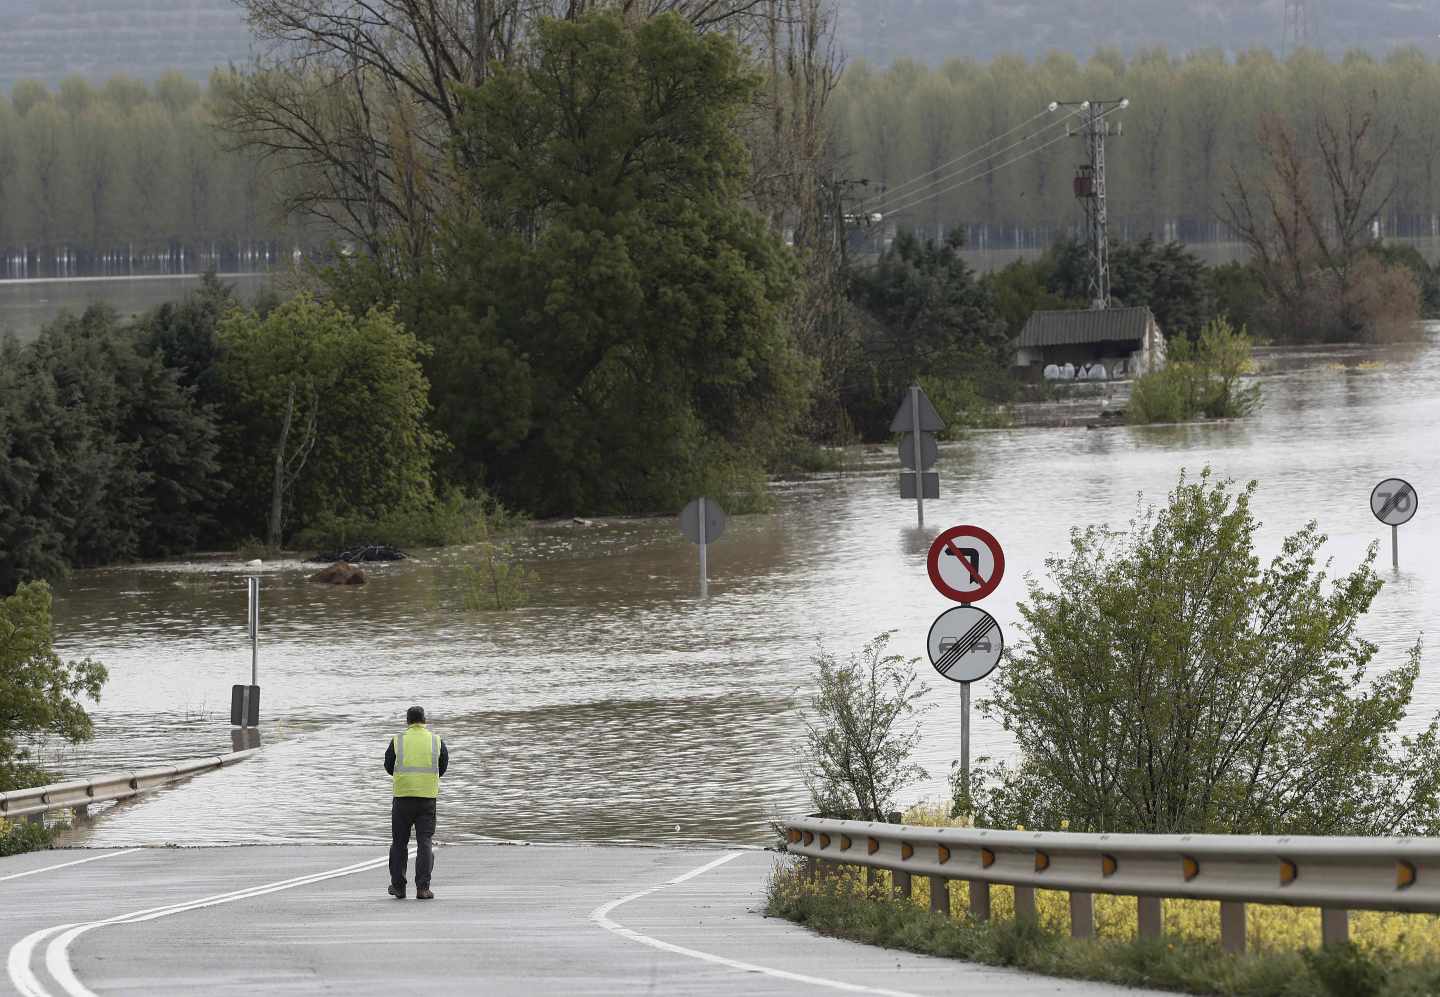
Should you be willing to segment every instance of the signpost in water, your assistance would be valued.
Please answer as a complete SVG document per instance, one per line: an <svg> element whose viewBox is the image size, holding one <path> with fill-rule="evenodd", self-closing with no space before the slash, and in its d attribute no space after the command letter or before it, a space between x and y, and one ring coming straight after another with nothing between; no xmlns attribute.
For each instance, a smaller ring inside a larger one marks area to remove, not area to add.
<svg viewBox="0 0 1440 997"><path fill-rule="evenodd" d="M1418 492L1404 479L1392 478L1380 482L1372 491L1370 501L1372 512L1378 520L1392 528L1392 567L1398 571L1398 527L1408 522L1414 515L1418 507Z"/></svg>

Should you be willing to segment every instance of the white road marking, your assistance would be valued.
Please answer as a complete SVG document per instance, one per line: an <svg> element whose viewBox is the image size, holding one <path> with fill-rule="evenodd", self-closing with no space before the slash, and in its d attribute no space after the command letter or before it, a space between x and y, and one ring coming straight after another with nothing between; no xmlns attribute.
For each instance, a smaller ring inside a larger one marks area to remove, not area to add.
<svg viewBox="0 0 1440 997"><path fill-rule="evenodd" d="M70 924L63 924L35 932L27 936L11 948L7 961L7 971L13 985L23 997L48 997L48 993L30 968L31 954L36 945L46 937L74 926Z"/></svg>
<svg viewBox="0 0 1440 997"><path fill-rule="evenodd" d="M883 995L887 997L918 997L908 992L878 988L801 974L745 962L665 942L621 925L608 916L620 906L699 876L746 853L732 852L691 871L648 889L640 891L602 905L590 913L589 918L608 931L625 938L657 949L742 971L756 973L787 980L849 992Z"/></svg>
<svg viewBox="0 0 1440 997"><path fill-rule="evenodd" d="M63 992L73 997L96 997L79 980L70 964L68 947L77 937L97 927L121 923L137 923L188 911L251 898L382 867L388 863L388 855L334 869L255 886L227 893L145 909L86 923L56 925L31 933L13 946L7 960L7 969L12 982L23 997L55 997L37 978L30 966L33 951L41 941L50 938L45 957L46 968ZM415 849L410 848L409 855L414 857Z"/></svg>
<svg viewBox="0 0 1440 997"><path fill-rule="evenodd" d="M53 870L114 857L142 850L138 848L131 848L123 850L62 863L0 877L0 882L2 882L34 875Z"/></svg>

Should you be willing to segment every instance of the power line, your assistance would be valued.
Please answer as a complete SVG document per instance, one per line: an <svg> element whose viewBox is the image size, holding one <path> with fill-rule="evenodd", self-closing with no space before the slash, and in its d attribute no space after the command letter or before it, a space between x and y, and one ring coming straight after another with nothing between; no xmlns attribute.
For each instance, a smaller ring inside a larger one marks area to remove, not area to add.
<svg viewBox="0 0 1440 997"><path fill-rule="evenodd" d="M1072 117L1079 113L1081 109L1076 109L1058 121L1052 122L1025 136L1010 145L992 152L991 157L1002 155L1042 135L1050 129L1066 123ZM875 202L865 207L869 212L882 208L884 204L893 199L903 199L913 197L919 190L900 196L896 195L892 192L888 192ZM970 165L957 170L924 184L920 189L944 182L982 164L970 164ZM1005 136L1002 135L991 141L995 141ZM1012 129L1011 133L1019 129Z"/></svg>
<svg viewBox="0 0 1440 997"><path fill-rule="evenodd" d="M990 145L1003 139L1056 109L1058 105L1052 102L1049 106L1007 131L998 135L953 159L890 189L879 196L879 202L928 177L972 157Z"/></svg>
<svg viewBox="0 0 1440 997"><path fill-rule="evenodd" d="M1002 169L1038 153L1061 141L1069 139L1072 135L1068 132L1058 136L1038 146L978 174L959 181L946 187L908 202L883 213L886 215L892 215L903 211L966 185L985 178ZM1120 108L1116 107L1105 111L1098 115L1096 121Z"/></svg>

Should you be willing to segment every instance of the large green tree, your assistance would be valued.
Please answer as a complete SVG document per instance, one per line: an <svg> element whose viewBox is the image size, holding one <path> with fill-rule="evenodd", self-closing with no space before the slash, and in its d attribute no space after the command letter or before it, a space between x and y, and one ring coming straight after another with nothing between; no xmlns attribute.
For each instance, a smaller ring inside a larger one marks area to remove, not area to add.
<svg viewBox="0 0 1440 997"><path fill-rule="evenodd" d="M427 426L428 386L419 362L425 348L387 311L372 308L359 317L304 293L263 316L253 311L233 309L219 323L220 374L224 392L225 453L235 487L230 505L239 528L266 531L270 545L279 545L292 527L303 526L325 515L378 519L398 509L425 504L431 497L431 461L441 442Z"/></svg>
<svg viewBox="0 0 1440 997"><path fill-rule="evenodd" d="M41 581L22 584L14 594L0 599L0 791L44 783L49 776L32 759L32 745L37 738L54 737L74 744L93 737L93 725L84 707L84 699L98 699L107 675L104 666L91 660L65 662L54 652L50 589Z"/></svg>
<svg viewBox="0 0 1440 997"><path fill-rule="evenodd" d="M1351 572L1329 580L1320 558L1325 538L1312 522L1287 538L1265 567L1255 553L1254 483L1240 491L1206 471L1198 481L1181 478L1164 507L1141 513L1124 533L1097 526L1073 532L1070 552L1047 559L1050 581L1032 580L1020 611L1027 642L1008 655L986 707L1019 742L1019 763L999 766L957 791L957 804L988 824L1091 832L1430 835L1440 832L1440 728L1434 718L1410 735L1401 733L1420 668L1419 648L1387 672L1369 673L1378 648L1361 635L1362 618L1382 585L1372 568L1375 549Z"/></svg>
<svg viewBox="0 0 1440 997"><path fill-rule="evenodd" d="M470 191L469 214L452 224L433 272L399 290L406 319L435 346L429 362L439 426L455 444L448 475L463 484L485 484L511 503L541 514L580 511L652 511L672 507L733 471L752 472L785 438L805 407L805 372L784 323L795 276L791 256L743 200L749 161L738 129L759 84L732 38L700 34L679 17L663 16L632 26L609 14L540 24L529 63L498 68L482 86L464 93L455 154Z"/></svg>

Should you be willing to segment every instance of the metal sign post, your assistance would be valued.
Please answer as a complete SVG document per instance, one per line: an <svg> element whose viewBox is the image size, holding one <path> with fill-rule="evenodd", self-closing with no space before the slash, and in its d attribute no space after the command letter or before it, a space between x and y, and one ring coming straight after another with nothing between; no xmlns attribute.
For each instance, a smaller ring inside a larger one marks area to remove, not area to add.
<svg viewBox="0 0 1440 997"><path fill-rule="evenodd" d="M232 685L231 718L232 727L252 728L258 726L259 697L258 676L259 594L261 579L257 576L247 576L247 630L251 645L251 682L247 685Z"/></svg>
<svg viewBox="0 0 1440 997"><path fill-rule="evenodd" d="M679 526L682 533L694 543L699 545L700 580L702 597L708 595L708 564L707 551L709 543L719 539L728 524L728 517L720 504L703 496L689 502L679 515Z"/></svg>
<svg viewBox="0 0 1440 997"><path fill-rule="evenodd" d="M902 466L910 470L902 470L900 481L902 499L914 497L916 501L918 526L923 528L923 514L924 498L939 498L939 473L926 470L934 465L937 449L931 434L944 429L945 425L921 388L917 384L910 387L892 421L891 431L905 434L901 441L900 456Z"/></svg>
<svg viewBox="0 0 1440 997"><path fill-rule="evenodd" d="M1392 527L1392 568L1398 572L1398 527L1410 521L1418 510L1418 494L1412 485L1403 479L1391 478L1378 483L1373 490L1370 499L1371 511L1379 521Z"/></svg>
<svg viewBox="0 0 1440 997"><path fill-rule="evenodd" d="M258 576L251 576L247 578L248 610L247 614L249 634L252 647L252 668L251 685L258 685L258 642L259 620L259 594L260 580Z"/></svg>
<svg viewBox="0 0 1440 997"><path fill-rule="evenodd" d="M978 526L963 525L947 529L934 539L927 556L927 572L938 593L963 605L944 611L933 623L927 638L927 654L934 667L945 679L961 684L961 779L967 798L970 784L970 685L995 670L1003 653L1004 641L1000 626L990 614L970 604L994 593L1004 575L1005 561L1002 548L993 535Z"/></svg>
<svg viewBox="0 0 1440 997"><path fill-rule="evenodd" d="M918 385L912 385L910 389L911 413L911 430L914 447L913 455L917 473L923 471L920 437L921 437L919 405L918 401L919 389ZM923 529L924 524L923 517L924 488L916 488L917 518L917 525Z"/></svg>

